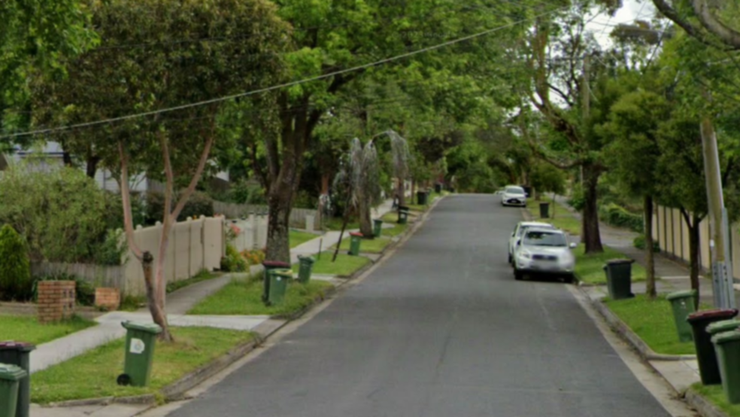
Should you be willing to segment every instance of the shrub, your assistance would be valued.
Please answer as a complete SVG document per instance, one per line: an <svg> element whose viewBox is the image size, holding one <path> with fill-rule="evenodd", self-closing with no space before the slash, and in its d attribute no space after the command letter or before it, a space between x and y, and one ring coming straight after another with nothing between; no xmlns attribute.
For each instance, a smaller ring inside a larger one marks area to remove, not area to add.
<svg viewBox="0 0 740 417"><path fill-rule="evenodd" d="M0 224L9 224L24 237L28 245L29 255L32 260L46 260L52 262L87 262L91 260L100 243L105 239L106 230L106 192L99 189L95 181L85 175L81 170L74 168L59 168L48 172L34 171L22 163L6 170L0 180Z"/></svg>
<svg viewBox="0 0 740 417"><path fill-rule="evenodd" d="M94 256L95 263L99 265L108 265L117 266L122 264L124 260L123 257L127 250L126 240L124 238L122 230L119 229L115 230L109 230L104 241L98 248Z"/></svg>
<svg viewBox="0 0 740 417"><path fill-rule="evenodd" d="M209 216L214 216L213 200L207 194L200 192L196 192L191 195L177 219L179 221L183 221L190 217L196 218L202 215ZM151 191L146 194L146 222L150 225L162 220L164 211L164 194L160 192L153 192ZM176 200L177 195L173 199L173 205Z"/></svg>
<svg viewBox="0 0 740 417"><path fill-rule="evenodd" d="M238 252L234 246L227 244L226 250L226 254L221 260L221 270L227 272L243 272L247 270L249 266L246 259Z"/></svg>
<svg viewBox="0 0 740 417"><path fill-rule="evenodd" d="M637 232L642 232L644 228L643 216L629 212L623 208L615 204L609 204L600 208L600 216L602 220L613 226L627 228Z"/></svg>
<svg viewBox="0 0 740 417"><path fill-rule="evenodd" d="M26 243L22 237L9 225L5 224L0 231L0 298L5 300L22 299L27 299L31 287L30 264Z"/></svg>
<svg viewBox="0 0 740 417"><path fill-rule="evenodd" d="M633 241L633 246L638 249L644 250L646 246L646 238L644 234L636 237ZM659 244L656 240L653 243L653 252L659 252L660 250Z"/></svg>

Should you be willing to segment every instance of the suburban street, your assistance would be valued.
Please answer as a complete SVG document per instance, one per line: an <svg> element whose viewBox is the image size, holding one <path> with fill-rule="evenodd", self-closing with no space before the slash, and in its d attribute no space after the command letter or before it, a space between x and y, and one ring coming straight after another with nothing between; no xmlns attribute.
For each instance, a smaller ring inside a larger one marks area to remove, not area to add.
<svg viewBox="0 0 740 417"><path fill-rule="evenodd" d="M414 236L375 271L294 332L194 400L169 414L178 417L253 415L263 417L303 416L307 417L448 416L669 416L630 371L563 283L535 281L516 282L506 260L506 241L522 214L518 208L502 208L495 196L459 195L442 200Z"/></svg>

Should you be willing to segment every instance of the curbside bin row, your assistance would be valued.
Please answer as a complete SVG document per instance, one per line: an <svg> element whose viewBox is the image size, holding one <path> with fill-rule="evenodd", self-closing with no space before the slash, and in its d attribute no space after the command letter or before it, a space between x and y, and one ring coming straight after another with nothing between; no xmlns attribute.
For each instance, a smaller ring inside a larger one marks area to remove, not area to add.
<svg viewBox="0 0 740 417"><path fill-rule="evenodd" d="M730 320L738 314L738 309L716 309L697 312L690 314L687 319L692 328L694 341L702 384L707 385L717 385L721 383L721 377L715 349L711 339L713 335L719 332L735 329L740 326L740 321L734 320ZM733 323L728 328L728 323Z"/></svg>

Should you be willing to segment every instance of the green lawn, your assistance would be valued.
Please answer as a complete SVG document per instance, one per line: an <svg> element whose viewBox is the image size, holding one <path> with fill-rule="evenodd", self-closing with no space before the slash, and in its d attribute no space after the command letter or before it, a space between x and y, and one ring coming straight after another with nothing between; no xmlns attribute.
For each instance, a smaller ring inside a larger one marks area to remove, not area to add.
<svg viewBox="0 0 740 417"><path fill-rule="evenodd" d="M263 291L263 283L261 279L253 279L246 281L235 280L216 293L208 297L193 308L188 314L201 315L265 315L278 316L289 315L299 311L313 302L317 297L325 295L326 291L332 284L324 281L312 280L306 285L295 282L290 283L283 303L275 306L265 306L261 299Z"/></svg>
<svg viewBox="0 0 740 417"><path fill-rule="evenodd" d="M40 324L35 316L22 316L0 315L0 339L21 341L36 344L41 344L59 338L95 325L95 322L76 317L71 320L52 324Z"/></svg>
<svg viewBox="0 0 740 417"><path fill-rule="evenodd" d="M655 353L670 354L695 354L694 342L679 342L670 304L661 294L653 301L649 301L644 294L637 294L635 298L624 300L606 300L605 304L641 338Z"/></svg>
<svg viewBox="0 0 740 417"><path fill-rule="evenodd" d="M729 417L740 417L740 405L736 405L730 404L725 395L721 385L705 386L700 383L695 383L692 387L694 390L718 407Z"/></svg>
<svg viewBox="0 0 740 417"><path fill-rule="evenodd" d="M293 230L291 229L289 232L289 238L290 248L293 248L308 241L309 241L321 236L315 234L301 231Z"/></svg>
<svg viewBox="0 0 740 417"><path fill-rule="evenodd" d="M531 199L527 201L527 208L532 215L536 220L540 220L539 204L543 202L550 202L550 211L549 209L550 219L541 219L541 220L548 223L573 235L581 235L581 221L573 216L571 212L558 203L553 203L552 201L544 200L538 201ZM555 210L553 218L553 207ZM553 204L557 205L554 207Z"/></svg>
<svg viewBox="0 0 740 417"><path fill-rule="evenodd" d="M180 289L199 282L205 281L216 278L222 275L205 270L201 270L198 274L190 278L183 280L167 283L166 291L169 293L176 291Z"/></svg>
<svg viewBox="0 0 740 417"><path fill-rule="evenodd" d="M251 339L253 335L248 332L208 328L194 328L171 328L175 343L156 343L151 379L149 387L122 387L117 385L116 377L123 372L124 350L124 340L120 339L94 349L60 364L34 374L31 386L31 402L45 404L52 402L113 396L118 397L157 393L161 389L224 354L237 345Z"/></svg>
<svg viewBox="0 0 740 417"><path fill-rule="evenodd" d="M587 255L584 253L585 247L582 243L573 251L576 258L575 272L579 280L585 283L592 284L606 284L606 276L603 267L609 259L625 259L623 254L607 246L603 246L605 252L601 253ZM640 264L632 263L632 282L644 281L646 277L646 271Z"/></svg>
<svg viewBox="0 0 740 417"><path fill-rule="evenodd" d="M360 250L360 252L369 253L373 253L377 254L382 252L391 242L390 236L381 236L380 238L370 239L362 239ZM340 252L347 252L350 248L351 240L349 236L345 236L342 240L340 248ZM333 245L331 249L333 250L337 245Z"/></svg>
<svg viewBox="0 0 740 417"><path fill-rule="evenodd" d="M387 236L394 237L399 235L405 232L408 228L408 224L398 224L394 222L394 227L392 228L387 228L389 229L384 228L382 231L382 236Z"/></svg>
<svg viewBox="0 0 740 417"><path fill-rule="evenodd" d="M340 217L334 217L327 220L325 227L327 230L334 231L341 231L342 229L343 219ZM346 227L346 230L350 230L359 229L359 221L349 221Z"/></svg>
<svg viewBox="0 0 740 417"><path fill-rule="evenodd" d="M315 256L316 261L313 266L313 273L323 275L330 275L346 277L350 276L355 272L370 263L370 259L360 256L352 256L345 254L340 251L337 257L336 262L332 262L334 251L328 251L322 252L320 259ZM298 264L293 266L294 273L298 271Z"/></svg>

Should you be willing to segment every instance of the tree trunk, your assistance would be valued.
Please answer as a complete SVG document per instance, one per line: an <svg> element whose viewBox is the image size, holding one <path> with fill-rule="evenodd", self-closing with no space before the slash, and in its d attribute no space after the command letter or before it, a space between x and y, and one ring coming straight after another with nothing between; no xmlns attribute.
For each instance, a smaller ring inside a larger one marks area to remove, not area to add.
<svg viewBox="0 0 740 417"><path fill-rule="evenodd" d="M690 266L690 277L691 289L696 290L697 292L697 300L699 297L699 260L700 240L699 219L693 215L692 224L687 224L689 231Z"/></svg>
<svg viewBox="0 0 740 417"><path fill-rule="evenodd" d="M366 199L362 200L359 206L360 227L360 231L364 236L366 238L373 238L374 236L373 223L371 217L372 208L370 202Z"/></svg>
<svg viewBox="0 0 740 417"><path fill-rule="evenodd" d="M266 260L288 262L290 262L289 233L289 221L292 203L292 187L288 186L280 187L273 184L269 194L268 205L269 209L268 230L266 253Z"/></svg>
<svg viewBox="0 0 740 417"><path fill-rule="evenodd" d="M399 206L404 206L406 205L405 192L405 185L404 180L399 178L398 181L397 193L398 195L398 202Z"/></svg>
<svg viewBox="0 0 740 417"><path fill-rule="evenodd" d="M649 299L655 299L656 295L655 270L653 246L653 237L652 233L653 221L653 197L647 194L644 198L644 224L646 260L647 264L646 288L646 292Z"/></svg>
<svg viewBox="0 0 740 417"><path fill-rule="evenodd" d="M100 158L99 158L95 156L88 156L86 166L86 175L90 178L95 178L95 175L97 171L97 168Z"/></svg>
<svg viewBox="0 0 740 417"><path fill-rule="evenodd" d="M162 328L162 331L159 335L159 339L171 342L172 338L169 328L166 315L164 310L157 300L156 287L155 282L153 279L152 266L154 259L150 252L146 251L143 254L141 261L144 276L147 299L147 304L154 322Z"/></svg>
<svg viewBox="0 0 740 417"><path fill-rule="evenodd" d="M598 178L600 174L596 168L592 166L584 166L584 191L585 203L582 215L582 236L585 247L585 253L600 253L604 251L600 237L598 211L598 199L597 188Z"/></svg>
<svg viewBox="0 0 740 417"><path fill-rule="evenodd" d="M321 188L317 213L317 218L316 220L319 225L323 225L323 216L325 208L324 205L325 200L328 198L329 192L329 185L331 174L329 173L322 173L321 178Z"/></svg>

